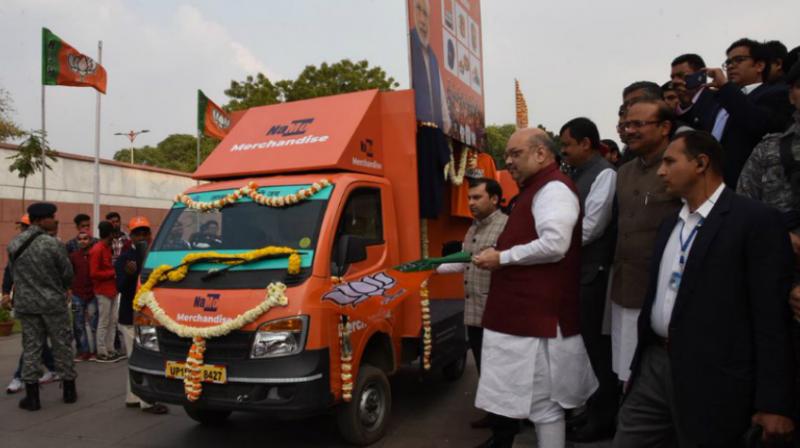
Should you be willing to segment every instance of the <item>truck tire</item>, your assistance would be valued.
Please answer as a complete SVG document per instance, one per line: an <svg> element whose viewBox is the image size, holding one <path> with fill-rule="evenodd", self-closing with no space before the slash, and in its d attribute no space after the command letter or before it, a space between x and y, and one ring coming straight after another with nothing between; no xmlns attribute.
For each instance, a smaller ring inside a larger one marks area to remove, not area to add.
<svg viewBox="0 0 800 448"><path fill-rule="evenodd" d="M205 409L192 405L185 405L184 409L187 415L194 420L204 426L218 426L223 424L231 414L233 411Z"/></svg>
<svg viewBox="0 0 800 448"><path fill-rule="evenodd" d="M391 412L392 401L390 384L385 373L380 369L368 364L363 364L359 369L358 377L353 392L351 401L342 403L337 407L337 421L339 432L345 440L355 445L364 446L375 442L383 437Z"/></svg>
<svg viewBox="0 0 800 448"><path fill-rule="evenodd" d="M464 355L453 361L447 365L442 368L442 372L443 376L447 381L452 382L459 380L463 375L465 371L466 365L466 357L467 355L465 351Z"/></svg>

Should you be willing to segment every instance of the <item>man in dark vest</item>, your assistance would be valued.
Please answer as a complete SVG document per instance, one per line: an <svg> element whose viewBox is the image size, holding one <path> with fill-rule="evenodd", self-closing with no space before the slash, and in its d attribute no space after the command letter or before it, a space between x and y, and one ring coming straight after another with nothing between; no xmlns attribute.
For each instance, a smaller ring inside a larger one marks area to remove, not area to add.
<svg viewBox="0 0 800 448"><path fill-rule="evenodd" d="M561 151L564 159L573 169L572 178L576 185L583 212L581 261L580 300L581 334L600 386L587 405L587 411L570 423L569 439L578 442L590 442L609 437L615 428L614 420L618 406L618 381L611 368L611 346L610 335L604 335L602 330L609 270L613 257L615 237L615 228L612 224L613 203L616 189L616 170L600 153L599 133L595 124L587 118L581 117L567 122L560 130Z"/></svg>
<svg viewBox="0 0 800 448"><path fill-rule="evenodd" d="M518 428L518 419L528 419L536 425L537 445L542 448L559 448L565 445L564 409L581 406L598 386L580 334L579 293L581 231L579 199L574 183L557 168L555 143L542 130L529 128L516 131L508 141L506 152L507 170L521 188L505 228L499 237L495 248L487 248L472 259L479 268L493 270L483 319L484 335L482 354L482 368L475 405L491 413L493 436L480 447L511 447Z"/></svg>
<svg viewBox="0 0 800 448"><path fill-rule="evenodd" d="M647 286L647 271L650 264L657 231L662 220L676 212L680 206L680 200L667 193L664 185L657 175L657 170L664 152L668 145L674 122L674 114L661 99L639 99L629 105L622 123L629 149L636 157L619 167L616 192L618 227L616 246L610 279L609 296L611 307L612 368L621 382L629 381L630 368L637 341L637 320L643 304Z"/></svg>

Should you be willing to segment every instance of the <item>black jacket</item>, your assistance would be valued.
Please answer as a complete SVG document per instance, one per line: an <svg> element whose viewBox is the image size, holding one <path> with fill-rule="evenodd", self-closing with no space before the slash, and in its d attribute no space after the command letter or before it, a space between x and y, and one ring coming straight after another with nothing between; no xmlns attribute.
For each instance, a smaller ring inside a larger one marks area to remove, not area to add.
<svg viewBox="0 0 800 448"><path fill-rule="evenodd" d="M725 108L729 115L720 142L724 148L723 159L723 171L725 184L735 188L742 168L756 145L767 133L784 131L791 123L792 114L794 110L788 99L788 87L784 84L763 84L747 95L742 92L740 87L729 82L716 92L705 89L690 110L677 118L687 123L696 129L711 132L720 108Z"/></svg>
<svg viewBox="0 0 800 448"><path fill-rule="evenodd" d="M794 402L794 375L790 335L791 316L788 301L792 278L793 257L787 232L778 212L760 203L735 194L732 190L725 188L697 235L686 264L670 322L668 348L678 421L692 439L704 443L735 438L748 430L752 413L759 411L792 416ZM650 285L638 323L639 342L633 363L631 381L635 382L643 349L657 340L651 328L651 313L655 297L659 268L664 249L678 219L677 215L662 222L657 238L650 276Z"/></svg>

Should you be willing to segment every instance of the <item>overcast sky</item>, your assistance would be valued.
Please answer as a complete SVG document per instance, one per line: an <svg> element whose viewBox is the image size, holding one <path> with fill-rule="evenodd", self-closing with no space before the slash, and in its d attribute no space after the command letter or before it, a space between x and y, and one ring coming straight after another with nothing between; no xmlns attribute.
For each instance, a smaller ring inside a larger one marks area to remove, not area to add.
<svg viewBox="0 0 800 448"><path fill-rule="evenodd" d="M14 100L16 121L27 129L40 128L41 27L47 27L82 52L96 57L97 40L103 40L103 63L108 73L108 94L102 99L101 156L110 157L128 141L113 132L146 128L152 131L138 138L135 145L156 144L171 133L194 133L196 114L196 89L200 88L218 104L228 101L223 92L230 82L261 71L274 80L295 77L305 65L350 58L381 66L405 88L409 87L405 0L128 1L124 0L3 0L0 4L1 53L0 87L8 91ZM727 0L652 2L625 0L588 1L554 0L486 0L482 2L486 122L500 124L514 122L514 77L519 79L528 102L531 124L542 124L556 132L567 119L582 115L597 121L603 138L617 138L614 128L622 87L635 80L667 81L671 58L685 52L698 52L709 65L720 66L727 46L737 38L778 39L792 47L800 44L800 3L796 0L770 0L762 2ZM47 128L52 145L61 151L93 155L95 95L92 88L47 87Z"/></svg>

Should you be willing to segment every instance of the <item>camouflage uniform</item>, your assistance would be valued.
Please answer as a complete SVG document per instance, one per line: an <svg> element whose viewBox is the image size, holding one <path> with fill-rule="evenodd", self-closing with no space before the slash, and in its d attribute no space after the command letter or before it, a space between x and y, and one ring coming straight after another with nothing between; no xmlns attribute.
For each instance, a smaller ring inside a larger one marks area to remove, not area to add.
<svg viewBox="0 0 800 448"><path fill-rule="evenodd" d="M15 312L22 325L23 353L22 380L27 383L36 383L41 375L41 367L40 363L45 336L50 338L56 369L64 380L74 380L77 376L74 366L74 354L72 346L72 331L67 296L67 292L73 276L72 266L68 258L65 246L53 237L45 234L41 228L32 224L28 229L17 236L8 245L9 255L14 254L23 243L36 234L40 234L10 266L14 283L14 302Z"/></svg>
<svg viewBox="0 0 800 448"><path fill-rule="evenodd" d="M784 213L800 211L800 197L795 197L790 184L785 174L780 157L780 142L784 137L792 139L791 148L795 160L800 160L800 110L794 113L794 123L783 133L775 133L766 135L753 151L746 163L740 175L736 189L738 193L750 198L760 201L775 208Z"/></svg>

